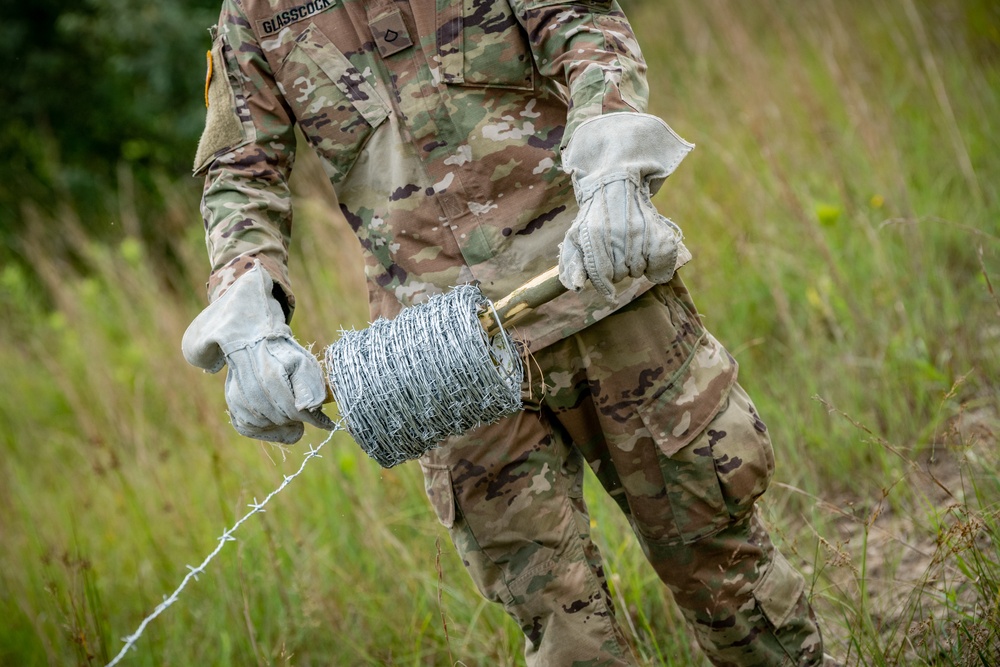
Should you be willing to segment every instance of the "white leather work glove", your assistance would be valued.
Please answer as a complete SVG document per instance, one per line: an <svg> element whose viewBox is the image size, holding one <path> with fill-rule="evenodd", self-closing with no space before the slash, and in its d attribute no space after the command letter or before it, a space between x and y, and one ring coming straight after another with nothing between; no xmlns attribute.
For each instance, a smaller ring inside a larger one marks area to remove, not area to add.
<svg viewBox="0 0 1000 667"><path fill-rule="evenodd" d="M694 146L680 138L664 121L652 115L626 112L603 115L584 121L576 130L562 156L563 169L571 175L580 211L560 246L559 278L568 289L580 291L588 278L608 302L617 302L616 283L628 276L635 278L643 276L655 283L669 282L677 268L691 259L690 253L683 244L681 230L675 223L658 213L650 198Z"/></svg>
<svg viewBox="0 0 1000 667"><path fill-rule="evenodd" d="M273 279L259 264L240 278L220 297L199 314L187 328L182 341L182 351L188 363L214 374L228 363L229 368L225 384L225 393L232 424L241 435L257 439L290 444L297 442L304 433L303 421L331 431L335 424L321 410L327 392L323 372L316 358L295 340L286 322L281 305L272 295Z"/></svg>

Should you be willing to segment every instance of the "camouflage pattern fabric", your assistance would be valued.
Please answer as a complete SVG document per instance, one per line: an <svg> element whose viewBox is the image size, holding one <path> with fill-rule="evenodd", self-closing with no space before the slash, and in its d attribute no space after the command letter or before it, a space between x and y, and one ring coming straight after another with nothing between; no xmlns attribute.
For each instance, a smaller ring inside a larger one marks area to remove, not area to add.
<svg viewBox="0 0 1000 667"><path fill-rule="evenodd" d="M287 181L294 159L296 123L319 156L336 191L342 212L357 235L365 258L372 315L393 316L398 310L458 284L475 281L494 300L557 263L557 248L577 211L570 178L562 171L558 153L585 119L610 112L645 111L648 96L641 53L624 14L614 1L490 0L226 0L216 31L210 87L224 90L211 99L230 98L243 132L233 144L232 118L210 111L195 169L206 178L203 206L212 271L208 294L213 301L258 258L295 305L286 264L292 214ZM520 323L520 335L529 349L539 349L606 316L613 309L591 288L562 296ZM623 304L650 287L645 280L620 284Z"/></svg>
<svg viewBox="0 0 1000 667"><path fill-rule="evenodd" d="M475 281L494 300L557 263L557 247L578 212L571 181L561 168L560 152L583 121L602 114L646 110L645 64L628 21L616 2L602 0L225 0L213 40L206 96L210 107L194 170L206 179L202 204L211 268L208 298L215 300L258 260L282 287L290 309L295 307L287 263L292 220L288 178L294 165L296 125L319 156L365 258L372 314L387 316L460 283ZM767 432L736 380L736 362L702 326L679 277L655 289L645 279L620 283L617 313L592 287L560 297L518 323L517 336L533 356L525 393L529 410L498 424L454 440L423 458L429 496L484 596L503 604L525 631L528 661L534 665L621 665L635 662L616 620L582 497L582 470L586 460L631 522L646 554L681 606L705 651L718 665L819 665L821 640L804 595L802 578L775 552L754 512L754 500L766 487L773 465Z"/></svg>
<svg viewBox="0 0 1000 667"><path fill-rule="evenodd" d="M673 595L704 651L716 665L823 665L822 639L808 603L803 579L774 548L755 511L754 501L765 491L775 466L765 423L737 381L737 363L701 324L680 277L657 287L606 319L533 355L531 379L524 384L526 412L449 441L421 459L428 495L484 597L502 604L517 621L527 637L526 655L530 665L635 665L615 618L600 555L590 538L590 523L582 493L584 460L627 517L649 561Z"/></svg>

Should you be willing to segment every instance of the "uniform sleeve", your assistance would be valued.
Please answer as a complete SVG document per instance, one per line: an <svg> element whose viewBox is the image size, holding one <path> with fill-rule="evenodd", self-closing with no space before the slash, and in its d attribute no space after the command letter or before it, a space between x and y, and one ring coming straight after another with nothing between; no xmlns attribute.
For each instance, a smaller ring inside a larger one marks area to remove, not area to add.
<svg viewBox="0 0 1000 667"><path fill-rule="evenodd" d="M209 301L214 301L258 260L283 289L289 317L294 304L287 271L288 252L291 230L291 200L287 182L294 160L295 138L291 113L280 94L272 72L244 14L234 1L226 0L214 35L206 87L207 120L194 165L196 175L204 174L205 182L201 207L211 268L208 284Z"/></svg>
<svg viewBox="0 0 1000 667"><path fill-rule="evenodd" d="M644 112L648 103L648 87L645 76L646 65L631 26L617 2L610 0L580 0L573 2L550 0L511 0L511 4L528 37L535 63L541 74L551 78L569 90L570 106L563 146L567 144L576 128L587 118L615 112Z"/></svg>

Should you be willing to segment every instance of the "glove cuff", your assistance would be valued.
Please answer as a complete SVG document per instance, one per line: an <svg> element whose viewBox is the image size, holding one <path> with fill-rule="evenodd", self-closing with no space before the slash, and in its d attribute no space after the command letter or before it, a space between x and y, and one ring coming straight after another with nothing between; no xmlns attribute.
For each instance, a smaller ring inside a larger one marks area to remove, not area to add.
<svg viewBox="0 0 1000 667"><path fill-rule="evenodd" d="M591 191L610 180L622 179L631 177L639 183L648 184L651 194L655 194L664 181L695 146L679 137L660 117L642 113L621 112L593 117L578 126L562 155L563 170L572 176L578 193Z"/></svg>
<svg viewBox="0 0 1000 667"><path fill-rule="evenodd" d="M239 277L226 292L202 311L190 324L183 337L181 346L185 359L193 365L212 373L218 372L226 364L226 353L268 337L291 337L291 331L285 322L282 306L272 295L274 280L257 262L253 269Z"/></svg>

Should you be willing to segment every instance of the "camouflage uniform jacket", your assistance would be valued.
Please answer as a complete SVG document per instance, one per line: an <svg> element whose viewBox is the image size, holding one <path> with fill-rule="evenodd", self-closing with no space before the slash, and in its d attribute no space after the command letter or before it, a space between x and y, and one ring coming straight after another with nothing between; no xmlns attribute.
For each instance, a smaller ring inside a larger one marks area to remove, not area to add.
<svg viewBox="0 0 1000 667"><path fill-rule="evenodd" d="M257 258L280 284L294 306L287 270L287 248L291 230L291 208L287 180L294 160L295 123L318 154L338 196L340 207L363 247L372 315L391 317L404 307L460 283L475 282L494 300L558 262L557 248L578 210L569 176L560 169L559 152L583 120L603 113L646 110L645 65L630 25L616 2L604 0L225 0L214 38L206 96L209 115L194 169L206 177L202 207L212 268L208 297L215 299ZM614 310L591 288L557 298L518 325L517 335L536 350L588 326ZM650 286L642 280L619 286L624 304Z"/></svg>

